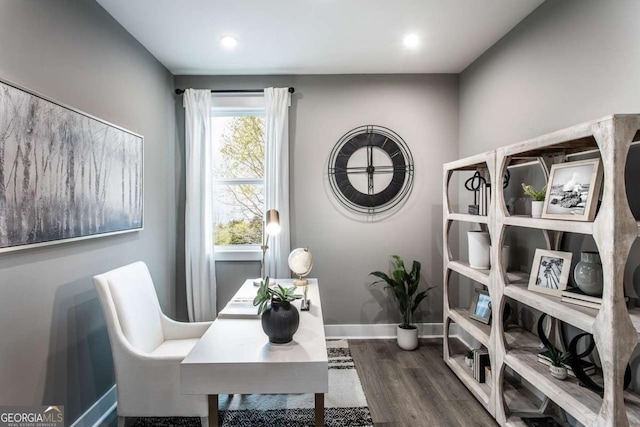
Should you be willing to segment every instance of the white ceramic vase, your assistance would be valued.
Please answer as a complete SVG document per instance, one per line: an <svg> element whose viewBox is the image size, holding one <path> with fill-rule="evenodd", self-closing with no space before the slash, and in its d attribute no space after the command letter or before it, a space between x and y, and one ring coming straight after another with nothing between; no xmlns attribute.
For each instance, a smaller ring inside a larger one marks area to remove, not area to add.
<svg viewBox="0 0 640 427"><path fill-rule="evenodd" d="M478 231L467 231L468 240L469 264L471 268L478 269L486 269L490 268L490 240L488 232Z"/></svg>
<svg viewBox="0 0 640 427"><path fill-rule="evenodd" d="M559 366L550 366L550 371L552 376L557 379L559 380L563 380L567 378L567 368L563 366L557 367Z"/></svg>
<svg viewBox="0 0 640 427"><path fill-rule="evenodd" d="M532 218L541 218L543 210L544 202L545 201L538 201L532 200L531 203L531 214Z"/></svg>
<svg viewBox="0 0 640 427"><path fill-rule="evenodd" d="M397 327L397 342L399 347L405 350L413 350L417 348L418 344L418 330L416 326L412 329L407 329L401 328L399 324Z"/></svg>

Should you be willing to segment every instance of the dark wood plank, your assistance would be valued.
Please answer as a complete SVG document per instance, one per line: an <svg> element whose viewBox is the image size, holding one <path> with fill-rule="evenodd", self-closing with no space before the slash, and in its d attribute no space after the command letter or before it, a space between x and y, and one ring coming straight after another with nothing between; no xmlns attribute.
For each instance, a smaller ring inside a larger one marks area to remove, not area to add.
<svg viewBox="0 0 640 427"><path fill-rule="evenodd" d="M442 359L442 340L420 340L420 346L416 351L408 352L400 349L394 340L349 340L350 349L366 395L375 426L386 427L411 425L416 426L443 427L466 426L493 427L497 425L491 416L458 379Z"/></svg>

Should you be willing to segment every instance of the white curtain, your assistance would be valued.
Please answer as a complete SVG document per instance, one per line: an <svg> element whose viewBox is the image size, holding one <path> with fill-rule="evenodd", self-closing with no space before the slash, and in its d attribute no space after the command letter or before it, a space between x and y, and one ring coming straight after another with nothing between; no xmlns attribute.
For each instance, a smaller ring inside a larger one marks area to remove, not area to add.
<svg viewBox="0 0 640 427"><path fill-rule="evenodd" d="M185 245L186 292L189 320L193 322L212 320L216 318L216 292L214 246L214 230L212 204L212 153L213 147L211 123L212 96L210 90L187 89L184 94L185 121L186 169Z"/></svg>
<svg viewBox="0 0 640 427"><path fill-rule="evenodd" d="M268 250L266 254L265 274L270 277L277 278L286 278L290 277L287 259L290 252L289 192L289 148L288 111L290 104L290 94L287 88L266 88L264 92L265 102L265 142L266 146L265 173L265 210L277 209L279 213L281 232L277 235L270 237Z"/></svg>

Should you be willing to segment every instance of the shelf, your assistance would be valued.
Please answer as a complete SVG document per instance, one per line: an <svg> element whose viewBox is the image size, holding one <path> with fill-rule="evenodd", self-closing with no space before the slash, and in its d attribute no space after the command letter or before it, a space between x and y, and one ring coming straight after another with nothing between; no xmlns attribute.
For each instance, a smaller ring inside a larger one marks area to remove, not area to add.
<svg viewBox="0 0 640 427"><path fill-rule="evenodd" d="M484 215L475 215L460 213L450 213L446 216L448 220L453 220L465 222L477 223L488 224L488 216Z"/></svg>
<svg viewBox="0 0 640 427"><path fill-rule="evenodd" d="M562 303L561 298L529 291L526 285L518 284L512 284L504 287L504 295L545 313L564 322L572 325L589 333L593 333L593 329L598 310L567 303Z"/></svg>
<svg viewBox="0 0 640 427"><path fill-rule="evenodd" d="M489 269L477 269L471 268L468 262L464 261L450 261L446 267L468 278L476 281L488 287L489 281Z"/></svg>
<svg viewBox="0 0 640 427"><path fill-rule="evenodd" d="M503 378L504 401L510 413L530 413L539 411L543 401L528 388L520 382L513 382L509 380L508 375L505 374Z"/></svg>
<svg viewBox="0 0 640 427"><path fill-rule="evenodd" d="M540 339L534 334L519 327L512 327L506 331L505 330L504 337L505 343L509 349L529 349L537 351L542 351L542 345Z"/></svg>
<svg viewBox="0 0 640 427"><path fill-rule="evenodd" d="M593 222L588 222L557 220L549 219L533 218L529 216L511 215L513 216L505 216L503 223L506 225L545 230L549 230L585 234L593 234Z"/></svg>
<svg viewBox="0 0 640 427"><path fill-rule="evenodd" d="M552 377L547 366L537 361L537 350L512 350L505 355L505 363L565 410L584 425L593 425L602 405L602 398L597 394L580 385L576 379L569 377L563 381L557 380ZM627 415L630 425L635 426L640 425L640 395L627 391L624 396Z"/></svg>
<svg viewBox="0 0 640 427"><path fill-rule="evenodd" d="M466 171L464 170L474 171L478 169L488 169L487 160L488 158L493 155L492 151L487 153L482 153L472 156L447 163L443 165L443 170L458 171Z"/></svg>
<svg viewBox="0 0 640 427"><path fill-rule="evenodd" d="M547 366L538 362L537 351L528 350L511 350L505 356L505 363L512 369L556 403L584 425L593 425L602 404L602 398L597 394L579 385L577 380L569 378L563 381L557 380L552 377Z"/></svg>
<svg viewBox="0 0 640 427"><path fill-rule="evenodd" d="M489 399L491 392L491 386L487 383L478 383L473 377L471 368L464 364L464 355L458 355L445 360L446 363L464 384L484 406L488 410Z"/></svg>
<svg viewBox="0 0 640 427"><path fill-rule="evenodd" d="M490 325L484 324L469 318L469 311L466 309L460 308L456 308L449 311L449 317L461 328L471 335L475 339L481 343L486 347L489 347L489 338L491 330Z"/></svg>

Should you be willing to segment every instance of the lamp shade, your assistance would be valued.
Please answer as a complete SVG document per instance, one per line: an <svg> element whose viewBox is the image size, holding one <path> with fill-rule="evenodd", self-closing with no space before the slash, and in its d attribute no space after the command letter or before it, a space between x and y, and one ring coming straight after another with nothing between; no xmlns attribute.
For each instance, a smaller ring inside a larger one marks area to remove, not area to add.
<svg viewBox="0 0 640 427"><path fill-rule="evenodd" d="M279 213L276 209L272 209L266 212L266 221L265 219L266 226L266 233L270 235L274 235L279 233L281 229L279 219Z"/></svg>

